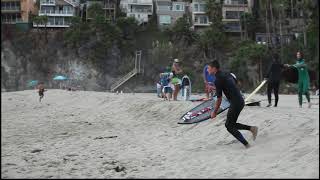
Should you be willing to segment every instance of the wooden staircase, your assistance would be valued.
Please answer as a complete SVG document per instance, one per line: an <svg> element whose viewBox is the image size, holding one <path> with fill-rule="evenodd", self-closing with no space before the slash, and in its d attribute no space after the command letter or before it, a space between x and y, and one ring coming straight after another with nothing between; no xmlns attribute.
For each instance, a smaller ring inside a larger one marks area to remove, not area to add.
<svg viewBox="0 0 320 180"><path fill-rule="evenodd" d="M128 73L127 74L116 81L111 85L110 91L113 92L119 87L130 79L136 75L140 73L142 73L141 68L141 53L142 55L141 49L140 51L136 51L135 61L135 65L133 70Z"/></svg>

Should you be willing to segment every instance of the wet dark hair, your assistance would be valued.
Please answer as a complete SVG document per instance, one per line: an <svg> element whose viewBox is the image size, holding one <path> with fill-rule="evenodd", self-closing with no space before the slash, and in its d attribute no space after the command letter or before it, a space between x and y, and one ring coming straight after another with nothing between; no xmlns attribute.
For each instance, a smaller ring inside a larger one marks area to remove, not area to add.
<svg viewBox="0 0 320 180"><path fill-rule="evenodd" d="M216 60L212 61L208 64L208 65L212 67L216 67L218 70L220 67L220 65L218 61Z"/></svg>

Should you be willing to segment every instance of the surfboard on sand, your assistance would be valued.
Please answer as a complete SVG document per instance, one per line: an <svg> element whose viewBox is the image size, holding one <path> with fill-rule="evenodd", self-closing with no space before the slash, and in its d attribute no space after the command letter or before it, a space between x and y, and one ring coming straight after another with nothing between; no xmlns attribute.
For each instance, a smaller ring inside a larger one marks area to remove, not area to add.
<svg viewBox="0 0 320 180"><path fill-rule="evenodd" d="M211 115L212 110L213 111L215 103L217 99L216 95L213 99L206 101L203 102L197 106L193 108L181 116L178 122L178 124L192 124L197 123L210 119ZM223 96L222 101L220 107L217 113L218 114L219 114L229 108L230 104L226 98L224 97Z"/></svg>
<svg viewBox="0 0 320 180"><path fill-rule="evenodd" d="M197 106L193 108L181 116L178 122L178 124L191 124L201 122L210 119L211 115L211 113L214 109L215 104L217 99L217 96L215 96L211 99L203 102ZM252 106L256 105L260 105L260 101L250 101L250 100L254 94L255 95L263 86L267 81L268 80L263 80L259 86L245 99L245 105ZM225 98L223 95L221 104L219 109L217 113L217 115L224 111L230 107L230 104L226 97Z"/></svg>
<svg viewBox="0 0 320 180"><path fill-rule="evenodd" d="M258 101L246 102L245 105L248 106L260 106L260 102L262 102L260 100Z"/></svg>
<svg viewBox="0 0 320 180"><path fill-rule="evenodd" d="M263 80L259 86L250 94L245 98L245 103L249 103L251 101L249 101L253 96L254 95L262 88L265 83L266 85L267 80Z"/></svg>
<svg viewBox="0 0 320 180"><path fill-rule="evenodd" d="M196 99L190 99L190 101L195 102L203 101L207 101L209 99L205 98L200 98Z"/></svg>

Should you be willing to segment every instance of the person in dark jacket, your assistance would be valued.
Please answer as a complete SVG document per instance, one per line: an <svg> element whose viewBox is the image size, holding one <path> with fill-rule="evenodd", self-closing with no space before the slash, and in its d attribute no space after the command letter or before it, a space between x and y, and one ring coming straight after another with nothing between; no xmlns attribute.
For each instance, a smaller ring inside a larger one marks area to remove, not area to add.
<svg viewBox="0 0 320 180"><path fill-rule="evenodd" d="M281 63L280 63L278 54L274 54L273 57L273 61L270 67L266 76L264 77L268 80L267 91L268 99L268 103L270 103L266 106L269 107L271 106L271 97L272 89L275 97L275 102L274 107L277 107L278 102L279 98L278 91L279 93L279 88L281 77L281 72L284 67L285 69L285 65Z"/></svg>

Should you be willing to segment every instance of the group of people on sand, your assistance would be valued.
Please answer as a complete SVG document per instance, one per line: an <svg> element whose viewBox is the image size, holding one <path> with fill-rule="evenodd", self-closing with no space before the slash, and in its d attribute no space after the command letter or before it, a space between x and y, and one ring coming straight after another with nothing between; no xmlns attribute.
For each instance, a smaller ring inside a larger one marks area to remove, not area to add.
<svg viewBox="0 0 320 180"><path fill-rule="evenodd" d="M296 55L297 59L295 64L291 65L281 63L279 59L279 55L275 53L272 57L272 63L269 68L265 76L265 80L267 80L267 91L268 103L267 107L271 107L271 96L273 91L275 98L274 107L277 107L279 99L279 89L281 78L281 72L286 68L293 67L297 68L298 72L298 83L297 83L299 107L302 107L302 96L305 95L308 102L309 109L311 106L309 88L310 84L310 80L307 66L304 60L300 51L298 51ZM209 98L209 93L214 91L215 89L214 83L215 79L214 75L208 73L207 69L208 65L206 65L204 69L204 73L203 74L205 83L205 87L206 97ZM235 74L231 73L235 80L237 80Z"/></svg>
<svg viewBox="0 0 320 180"><path fill-rule="evenodd" d="M177 97L180 90L180 87L182 83L181 79L183 71L180 65L180 63L179 59L174 59L174 61L171 67L167 67L165 71L166 72L160 73L160 79L158 83L157 84L157 91L158 97L164 98L164 100L169 100L169 102L172 98L175 101L177 101Z"/></svg>
<svg viewBox="0 0 320 180"><path fill-rule="evenodd" d="M268 81L267 91L268 99L268 103L267 107L271 107L271 95L272 91L273 91L275 98L274 108L275 107L277 107L278 102L279 98L278 94L281 77L281 73L284 68L293 67L297 68L298 72L298 87L297 85L298 93L298 99L300 109L302 106L302 96L305 95L308 102L308 107L310 108L311 106L309 88L310 84L310 80L308 70L307 64L306 64L301 52L299 50L296 54L297 59L295 64L291 65L287 64L283 64L279 61L279 57L278 54L274 54L272 64L269 69L268 72L265 77Z"/></svg>
<svg viewBox="0 0 320 180"><path fill-rule="evenodd" d="M215 87L215 91L217 98L213 112L211 112L211 118L215 118L220 107L222 99L222 91L230 103L230 106L227 113L227 119L225 125L227 131L231 134L238 140L248 149L250 145L248 142L238 130L247 130L251 132L253 136L253 140L255 140L258 132L258 126L250 126L243 124L237 122L238 117L243 108L245 104L243 97L237 85L237 81L235 77L230 73L224 72L220 70L219 62L215 60L211 62L207 65L206 69L209 75L214 75L215 77L214 83ZM309 91L309 80L310 82L307 66L302 56L301 52L296 52L297 59L296 63L292 65L286 64L281 64L277 55L273 56L273 62L269 69L267 74L265 77L268 82L268 101L269 103L267 107L271 107L271 91L274 90L275 96L275 107L277 106L278 100L278 92L281 76L281 69L292 66L298 69L298 97L300 109L302 106L302 95L305 95L309 104L309 108L311 107ZM207 80L208 80L206 72L204 72L205 82L205 86L210 85Z"/></svg>
<svg viewBox="0 0 320 180"><path fill-rule="evenodd" d="M228 132L234 136L238 140L247 148L251 147L248 142L238 130L247 130L251 132L253 136L253 140L255 140L258 132L258 127L237 123L237 119L245 105L244 98L239 88L236 76L233 73L221 71L219 61L215 60L204 66L203 75L206 95L207 100L215 94L216 98L214 109L211 113L211 118L215 118L222 102L222 97L223 93L230 103L227 115L225 126ZM296 53L297 60L295 64L291 65L287 64L280 64L279 57L277 54L273 55L273 61L265 77L268 83L267 91L269 104L266 107L271 107L271 93L273 89L275 96L275 102L274 106L277 107L279 98L278 94L281 76L281 72L284 68L293 67L297 68L298 72L298 94L299 106L302 107L302 95L305 95L309 104L309 108L311 107L309 91L309 78L307 66L301 52ZM164 95L169 94L171 91L168 84L180 84L173 78L177 77L177 74L182 72L181 68L177 66L178 62L175 58L174 64L172 67L172 72L168 69L165 83L161 82L159 83L164 90ZM175 101L179 90L179 86L174 86L175 91L174 94L174 99ZM160 74L160 77L164 77L164 74Z"/></svg>
<svg viewBox="0 0 320 180"><path fill-rule="evenodd" d="M42 100L44 96L44 92L48 90L44 88L44 82L40 82L36 87L36 89L39 91L37 91L39 95L39 102L41 102L41 100ZM78 89L71 87L65 87L62 89L69 91L75 91Z"/></svg>

